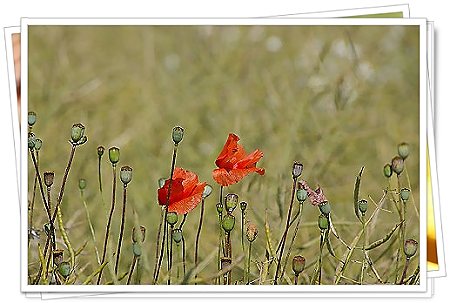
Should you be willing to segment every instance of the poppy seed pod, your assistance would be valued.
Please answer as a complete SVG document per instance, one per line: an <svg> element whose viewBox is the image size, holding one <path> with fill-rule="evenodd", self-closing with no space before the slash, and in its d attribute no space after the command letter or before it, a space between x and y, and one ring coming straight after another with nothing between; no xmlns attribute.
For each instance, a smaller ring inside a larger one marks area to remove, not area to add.
<svg viewBox="0 0 450 303"><path fill-rule="evenodd" d="M56 266L59 266L63 261L63 254L64 250L58 249L53 251L53 261Z"/></svg>
<svg viewBox="0 0 450 303"><path fill-rule="evenodd" d="M390 164L386 164L383 169L384 176L387 178L391 177L392 175L392 168Z"/></svg>
<svg viewBox="0 0 450 303"><path fill-rule="evenodd" d="M132 232L132 242L135 243L143 243L145 240L146 229L145 227L141 225L138 232L135 227L133 227Z"/></svg>
<svg viewBox="0 0 450 303"><path fill-rule="evenodd" d="M79 123L72 125L71 134L71 138L73 143L77 143L82 139L84 135L85 129L84 125L80 123Z"/></svg>
<svg viewBox="0 0 450 303"><path fill-rule="evenodd" d="M182 230L180 229L174 229L172 235L172 239L173 239L175 243L180 243L182 240L183 235L182 234Z"/></svg>
<svg viewBox="0 0 450 303"><path fill-rule="evenodd" d="M36 138L35 134L31 132L29 132L28 135L28 148L32 150L33 150L35 146L35 142Z"/></svg>
<svg viewBox="0 0 450 303"><path fill-rule="evenodd" d="M79 180L79 188L80 190L84 190L85 189L87 184L86 185L86 180L82 178L80 179Z"/></svg>
<svg viewBox="0 0 450 303"><path fill-rule="evenodd" d="M251 242L255 241L257 237L258 233L258 231L257 226L253 223L250 222L247 226L246 235L248 241Z"/></svg>
<svg viewBox="0 0 450 303"><path fill-rule="evenodd" d="M48 171L44 172L44 182L47 187L51 187L53 185L55 173L52 171Z"/></svg>
<svg viewBox="0 0 450 303"><path fill-rule="evenodd" d="M410 189L406 188L402 188L400 192L400 196L403 201L404 202L405 202L409 199L410 193Z"/></svg>
<svg viewBox="0 0 450 303"><path fill-rule="evenodd" d="M399 156L395 156L392 160L391 166L393 171L398 175L400 175L402 172L404 168L404 163L403 159Z"/></svg>
<svg viewBox="0 0 450 303"><path fill-rule="evenodd" d="M292 268L294 272L295 275L298 276L304 270L306 261L304 257L299 255L295 256L294 255L292 262Z"/></svg>
<svg viewBox="0 0 450 303"><path fill-rule="evenodd" d="M409 153L409 144L408 144L404 142L398 145L398 155L404 160L408 157Z"/></svg>
<svg viewBox="0 0 450 303"><path fill-rule="evenodd" d="M331 210L331 206L329 202L327 201L325 201L319 204L319 208L320 210L323 215L328 216L330 214Z"/></svg>
<svg viewBox="0 0 450 303"><path fill-rule="evenodd" d="M235 218L233 215L229 214L225 215L222 221L222 228L226 231L224 232L228 232L232 231L235 225Z"/></svg>
<svg viewBox="0 0 450 303"><path fill-rule="evenodd" d="M172 225L172 226L176 224L178 220L178 218L177 213L173 212L168 212L167 215L167 220L168 224Z"/></svg>
<svg viewBox="0 0 450 303"><path fill-rule="evenodd" d="M241 211L245 211L247 207L248 203L247 205L247 202L243 201L240 202L240 207Z"/></svg>
<svg viewBox="0 0 450 303"><path fill-rule="evenodd" d="M297 200L301 203L303 203L307 198L307 191L305 189L301 188L297 190L296 194Z"/></svg>
<svg viewBox="0 0 450 303"><path fill-rule="evenodd" d="M205 199L211 194L213 189L212 188L209 184L206 184L202 194L202 198Z"/></svg>
<svg viewBox="0 0 450 303"><path fill-rule="evenodd" d="M112 164L115 165L119 162L120 156L120 149L117 147L112 147L110 148L109 149L109 159Z"/></svg>
<svg viewBox="0 0 450 303"><path fill-rule="evenodd" d="M177 145L182 141L184 133L184 129L183 128L179 126L175 126L172 131L172 139L175 145Z"/></svg>
<svg viewBox="0 0 450 303"><path fill-rule="evenodd" d="M328 220L326 216L322 214L318 217L318 225L321 230L325 230L328 229L329 225L328 224Z"/></svg>
<svg viewBox="0 0 450 303"><path fill-rule="evenodd" d="M100 145L100 146L97 147L97 151L98 157L102 157L104 153L105 149L105 147Z"/></svg>
<svg viewBox="0 0 450 303"><path fill-rule="evenodd" d="M406 256L408 259L414 256L417 250L418 246L418 242L413 239L409 239L405 241L404 246L404 252Z"/></svg>
<svg viewBox="0 0 450 303"><path fill-rule="evenodd" d="M292 175L294 179L298 178L302 173L303 169L303 164L302 164L298 162L294 162L292 169Z"/></svg>
<svg viewBox="0 0 450 303"><path fill-rule="evenodd" d="M125 187L130 181L131 183L132 177L132 168L129 166L122 166L120 172L120 178L122 182L124 185Z"/></svg>
<svg viewBox="0 0 450 303"><path fill-rule="evenodd" d="M358 208L362 215L366 215L365 214L368 208L368 204L367 200L363 199L362 199L358 201Z"/></svg>
<svg viewBox="0 0 450 303"><path fill-rule="evenodd" d="M71 271L71 266L69 262L61 262L58 267L58 272L65 278L66 278L70 275Z"/></svg>
<svg viewBox="0 0 450 303"><path fill-rule="evenodd" d="M32 111L28 112L28 124L30 127L34 125L36 122L37 116L36 118L36 113Z"/></svg>
<svg viewBox="0 0 450 303"><path fill-rule="evenodd" d="M142 254L142 249L140 244L138 243L133 243L132 246L133 253L135 257L140 257Z"/></svg>
<svg viewBox="0 0 450 303"><path fill-rule="evenodd" d="M217 203L216 205L216 209L219 214L222 214L223 210L223 204L221 203Z"/></svg>
<svg viewBox="0 0 450 303"><path fill-rule="evenodd" d="M43 141L42 143L42 140L40 138L36 138L35 141L35 145L34 147L36 151L39 151L41 149Z"/></svg>
<svg viewBox="0 0 450 303"><path fill-rule="evenodd" d="M237 206L238 202L238 195L233 193L230 193L226 195L225 200L225 207L228 213L232 213Z"/></svg>

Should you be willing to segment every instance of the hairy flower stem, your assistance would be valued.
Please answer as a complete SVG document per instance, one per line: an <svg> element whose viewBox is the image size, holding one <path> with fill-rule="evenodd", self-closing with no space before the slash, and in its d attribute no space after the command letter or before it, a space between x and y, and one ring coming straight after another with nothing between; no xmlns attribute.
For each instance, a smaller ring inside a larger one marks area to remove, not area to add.
<svg viewBox="0 0 450 303"><path fill-rule="evenodd" d="M127 281L127 285L130 285L132 276L136 265L137 259L136 255L134 255L133 258L130 268L128 275Z"/></svg>
<svg viewBox="0 0 450 303"><path fill-rule="evenodd" d="M298 279L299 275L297 274L295 274L294 279L294 285L298 285Z"/></svg>
<svg viewBox="0 0 450 303"><path fill-rule="evenodd" d="M157 283L161 266L164 253L165 241L167 237L167 224L168 226L167 219L168 209L170 196L172 188L173 174L175 166L178 145L176 144L175 143L173 150L171 165L170 177L169 181L167 197L165 206L164 215L163 232L163 236L160 251L156 272L154 278L153 284Z"/></svg>
<svg viewBox="0 0 450 303"><path fill-rule="evenodd" d="M155 253L155 264L154 268L153 277L155 277L156 276L157 266L159 258L159 248L161 237L161 231L164 218L164 215L165 211L163 207L161 210L161 212L160 221L157 234L157 237Z"/></svg>
<svg viewBox="0 0 450 303"><path fill-rule="evenodd" d="M278 284L278 280L281 267L281 260L283 256L284 249L287 235L288 234L289 226L293 204L295 193L297 181L297 178L293 177L293 184L291 192L291 198L286 221L286 226L281 240L282 242L278 259L276 271L274 279L274 284L276 285Z"/></svg>
<svg viewBox="0 0 450 303"><path fill-rule="evenodd" d="M90 216L88 207L86 201L84 197L84 190L80 190L81 199L83 203L85 210L88 223L95 252L98 264L101 265L101 262L99 252L97 246L97 242L93 226Z"/></svg>
<svg viewBox="0 0 450 303"><path fill-rule="evenodd" d="M112 198L110 211L108 219L106 228L105 235L103 250L102 254L101 263L102 265L105 261L107 248L110 231L111 223L114 211L115 205L116 192L117 180L117 171L116 164L112 164L113 181L112 188ZM99 272L97 280L97 285L99 285L101 281L103 271L104 267Z"/></svg>
<svg viewBox="0 0 450 303"><path fill-rule="evenodd" d="M127 186L125 183L123 186L123 202L122 211L121 224L117 249L116 254L115 272L116 276L118 274L118 270L120 257L122 243L123 239L123 235L125 224L126 205L127 199Z"/></svg>
<svg viewBox="0 0 450 303"><path fill-rule="evenodd" d="M186 245L184 235L182 235L182 258L183 274L183 279L186 275Z"/></svg>
<svg viewBox="0 0 450 303"><path fill-rule="evenodd" d="M406 259L403 271L402 276L400 280L399 284L403 284L405 283L404 279L405 280L407 272L410 262L410 258L406 258Z"/></svg>
<svg viewBox="0 0 450 303"><path fill-rule="evenodd" d="M203 221L204 211L204 198L202 198L201 206L201 210L198 228L196 236L195 247L194 262L196 268L198 265L198 252L200 235ZM198 274L196 272L195 277L196 282L197 280ZM197 284L197 282L194 283Z"/></svg>
<svg viewBox="0 0 450 303"><path fill-rule="evenodd" d="M242 210L241 213L241 244L243 252L245 250L244 245L244 228L245 214L245 210Z"/></svg>
<svg viewBox="0 0 450 303"><path fill-rule="evenodd" d="M324 235L325 234L322 230L321 232L320 243L319 255L318 264L318 284L321 285L322 269L322 259L323 247L325 242Z"/></svg>
<svg viewBox="0 0 450 303"><path fill-rule="evenodd" d="M172 260L173 240L173 227L174 226L170 225L169 230L169 240L168 245L169 243L168 263L169 268L168 269L169 274L168 275L168 285L172 284L171 283L172 271L172 264L173 258Z"/></svg>
<svg viewBox="0 0 450 303"><path fill-rule="evenodd" d="M399 218L400 222L399 235L399 245L397 257L396 272L395 277L395 281L397 284L399 276L398 272L402 265L404 266L404 265L406 261L404 256L402 252L403 252L403 248L405 235L405 208L405 204L401 201L400 194L401 188L399 175L397 175L397 193L398 199L397 199Z"/></svg>
<svg viewBox="0 0 450 303"><path fill-rule="evenodd" d="M362 251L364 255L364 257L361 265L360 284L361 286L363 283L364 279L364 275L365 261L366 251L365 246L366 248L367 234L366 229L365 214L362 214L361 218L362 230L362 239L363 237Z"/></svg>
<svg viewBox="0 0 450 303"><path fill-rule="evenodd" d="M98 176L99 186L99 190L102 196L103 192L102 181L101 166L101 162L102 156L98 156Z"/></svg>
<svg viewBox="0 0 450 303"><path fill-rule="evenodd" d="M246 284L249 285L250 283L250 274L251 258L251 252L252 242L249 242L248 254L247 265L247 270L246 274L247 274L246 280Z"/></svg>
<svg viewBox="0 0 450 303"><path fill-rule="evenodd" d="M31 203L28 210L29 210L29 217L28 230L31 231L33 227L33 217L34 209L36 194L37 184L38 178L37 171L36 171L34 179L33 187L33 191L32 196ZM40 152L36 151L37 165L39 168L39 153ZM29 236L28 240L28 244L29 244L30 238Z"/></svg>
<svg viewBox="0 0 450 303"><path fill-rule="evenodd" d="M300 203L299 208L297 215L298 215L298 219L294 232L294 234L291 240L283 266L281 276L282 277L284 276L285 270L291 253L292 247L299 229L301 218L302 211L303 207L303 203Z"/></svg>

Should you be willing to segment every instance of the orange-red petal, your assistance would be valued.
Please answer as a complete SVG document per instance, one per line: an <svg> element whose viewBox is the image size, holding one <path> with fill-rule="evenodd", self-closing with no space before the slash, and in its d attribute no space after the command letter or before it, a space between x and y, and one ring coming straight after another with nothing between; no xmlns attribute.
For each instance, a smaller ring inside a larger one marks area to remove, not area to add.
<svg viewBox="0 0 450 303"><path fill-rule="evenodd" d="M175 212L180 215L188 213L194 209L201 201L203 192L206 185L206 183L200 183L194 187L192 194L185 196L185 198L181 200L175 201L173 203L169 204L168 211L171 212Z"/></svg>
<svg viewBox="0 0 450 303"><path fill-rule="evenodd" d="M213 177L214 179L219 185L224 186L228 186L236 183L243 179L245 176L252 172L255 172L261 175L264 175L265 171L263 168L251 167L253 168L235 169L229 171L220 168L213 170Z"/></svg>
<svg viewBox="0 0 450 303"><path fill-rule="evenodd" d="M246 153L244 149L241 145L237 143L240 139L236 134L230 133L226 142L221 152L214 163L220 168L232 169L233 166L240 160L245 157Z"/></svg>

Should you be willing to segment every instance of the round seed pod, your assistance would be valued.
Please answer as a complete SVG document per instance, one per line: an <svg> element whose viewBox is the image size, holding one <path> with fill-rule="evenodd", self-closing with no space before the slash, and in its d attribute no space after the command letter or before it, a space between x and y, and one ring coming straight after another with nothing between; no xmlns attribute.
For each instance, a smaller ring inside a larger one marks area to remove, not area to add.
<svg viewBox="0 0 450 303"><path fill-rule="evenodd" d="M398 175L399 175L403 172L404 168L404 163L403 159L399 156L395 156L392 160L391 166L393 171Z"/></svg>
<svg viewBox="0 0 450 303"><path fill-rule="evenodd" d="M232 213L237 206L238 202L238 195L233 193L230 193L226 195L225 200L225 207L228 213Z"/></svg>
<svg viewBox="0 0 450 303"><path fill-rule="evenodd" d="M71 266L69 262L61 262L58 267L58 272L65 278L66 278L70 275L71 271Z"/></svg>
<svg viewBox="0 0 450 303"><path fill-rule="evenodd" d="M28 148L32 150L35 148L35 143L36 137L34 133L30 132L28 134Z"/></svg>
<svg viewBox="0 0 450 303"><path fill-rule="evenodd" d="M226 214L223 219L222 222L222 228L223 228L225 232L229 232L233 230L235 223L235 218L234 216L230 214Z"/></svg>
<svg viewBox="0 0 450 303"><path fill-rule="evenodd" d="M306 200L308 196L307 195L307 191L305 189L301 188L302 189L298 189L296 193L297 200L301 203L302 203Z"/></svg>
<svg viewBox="0 0 450 303"><path fill-rule="evenodd" d="M72 125L71 134L71 138L73 143L77 143L83 138L85 130L85 126L83 124L79 123Z"/></svg>
<svg viewBox="0 0 450 303"><path fill-rule="evenodd" d="M139 257L142 255L142 248L140 244L140 243L135 242L137 243L133 243L132 246L134 256Z"/></svg>
<svg viewBox="0 0 450 303"><path fill-rule="evenodd" d="M102 157L104 153L105 149L105 147L100 145L100 146L97 147L97 155L100 157Z"/></svg>
<svg viewBox="0 0 450 303"><path fill-rule="evenodd" d="M404 160L408 157L409 153L409 144L404 142L398 145L398 155Z"/></svg>
<svg viewBox="0 0 450 303"><path fill-rule="evenodd" d="M412 239L409 239L405 241L404 246L404 252L407 258L410 258L414 256L416 252L418 247L418 243L416 240Z"/></svg>
<svg viewBox="0 0 450 303"><path fill-rule="evenodd" d="M137 231L135 227L133 227L132 232L132 242L135 243L143 243L145 239L146 229L145 227L141 225L139 229L139 231Z"/></svg>
<svg viewBox="0 0 450 303"><path fill-rule="evenodd" d="M80 179L79 180L79 188L80 190L84 190L85 189L87 184L86 185L86 180L82 178Z"/></svg>
<svg viewBox="0 0 450 303"><path fill-rule="evenodd" d="M35 112L31 111L29 112L28 113L28 124L30 127L34 125L36 123L37 117Z"/></svg>
<svg viewBox="0 0 450 303"><path fill-rule="evenodd" d="M40 138L36 138L35 141L35 147L34 147L36 151L39 151L41 149L43 141L42 143L42 140Z"/></svg>
<svg viewBox="0 0 450 303"><path fill-rule="evenodd" d="M245 211L247 207L248 203L247 205L247 202L243 201L240 202L240 207L241 211Z"/></svg>
<svg viewBox="0 0 450 303"><path fill-rule="evenodd" d="M174 241L174 242L178 244L179 243L182 241L183 233L182 235L182 230L180 229L174 229L172 234L172 238Z"/></svg>
<svg viewBox="0 0 450 303"><path fill-rule="evenodd" d="M130 183L132 179L132 168L129 166L122 166L120 172L120 178L122 182L125 186L128 185L129 181Z"/></svg>
<svg viewBox="0 0 450 303"><path fill-rule="evenodd" d="M327 217L325 215L321 214L318 218L318 225L320 230L324 230L328 229L329 226Z"/></svg>
<svg viewBox="0 0 450 303"><path fill-rule="evenodd" d="M406 188L402 188L400 192L400 196L403 201L404 202L405 202L409 199L410 193L411 192L410 189Z"/></svg>
<svg viewBox="0 0 450 303"><path fill-rule="evenodd" d="M177 223L178 219L178 217L177 213L173 212L169 212L168 214L167 212L167 220L168 224L172 225L173 226Z"/></svg>
<svg viewBox="0 0 450 303"><path fill-rule="evenodd" d="M257 226L253 223L250 222L247 226L246 235L248 241L251 242L255 241L257 237L258 233L258 231Z"/></svg>
<svg viewBox="0 0 450 303"><path fill-rule="evenodd" d="M302 174L303 168L303 164L300 164L302 163L295 161L292 168L292 176L295 180L296 179Z"/></svg>
<svg viewBox="0 0 450 303"><path fill-rule="evenodd" d="M177 145L182 141L184 133L184 129L182 127L178 126L177 126L173 128L172 133L172 139L175 145Z"/></svg>
<svg viewBox="0 0 450 303"><path fill-rule="evenodd" d="M110 148L109 149L109 158L110 162L114 165L118 163L120 158L120 149L117 147L112 147Z"/></svg>
<svg viewBox="0 0 450 303"><path fill-rule="evenodd" d="M202 194L202 198L205 199L211 194L213 189L212 186L211 186L208 184L206 184Z"/></svg>
<svg viewBox="0 0 450 303"><path fill-rule="evenodd" d="M367 200L363 199L362 199L361 200L360 199L358 203L358 207L359 211L363 214L361 215L365 215L366 212L368 208L368 204Z"/></svg>
<svg viewBox="0 0 450 303"><path fill-rule="evenodd" d="M221 203L217 203L216 205L216 209L219 214L221 214L223 211L223 204Z"/></svg>
<svg viewBox="0 0 450 303"><path fill-rule="evenodd" d="M329 202L327 201L325 201L319 204L319 208L320 210L323 215L328 216L330 214L331 210L331 206Z"/></svg>
<svg viewBox="0 0 450 303"><path fill-rule="evenodd" d="M44 182L47 187L51 187L52 186L54 182L54 178L55 174L53 171L48 171L44 172Z"/></svg>
<svg viewBox="0 0 450 303"><path fill-rule="evenodd" d="M295 275L298 276L304 270L306 261L304 257L299 255L295 256L294 255L292 262L292 268L294 272Z"/></svg>
<svg viewBox="0 0 450 303"><path fill-rule="evenodd" d="M386 164L383 169L384 176L387 178L391 177L392 175L392 168L390 164Z"/></svg>

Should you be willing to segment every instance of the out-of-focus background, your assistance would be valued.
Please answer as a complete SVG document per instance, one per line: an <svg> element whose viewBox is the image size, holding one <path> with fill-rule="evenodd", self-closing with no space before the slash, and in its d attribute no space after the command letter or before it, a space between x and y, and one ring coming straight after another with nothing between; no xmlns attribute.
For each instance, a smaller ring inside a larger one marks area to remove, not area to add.
<svg viewBox="0 0 450 303"><path fill-rule="evenodd" d="M159 178L168 177L172 149L171 130L174 125L182 125L186 130L176 165L198 173L200 180L213 184L214 194L207 200L205 224L201 240L201 260L217 248L215 205L218 199L218 188L211 176L215 160L230 132L238 134L248 153L259 147L265 156L257 165L266 169L266 176L252 175L226 190L239 194L241 200L249 201L248 219L257 223L260 233L255 249L255 260L264 260L265 240L263 229L264 212L267 208L274 241L280 238L290 195L292 161L297 160L304 164L303 178L313 185L320 184L332 206L336 228L349 243L359 230L352 203L354 179L361 166L366 166L361 189L361 197L371 196L377 203L387 185L381 169L396 153L397 143L409 142L411 151L407 166L416 205L419 206L419 32L416 26L122 26L30 26L29 32L29 109L37 112L38 118L33 130L44 142L40 155L41 170L55 170L58 190L69 154L70 127L79 121L85 125L89 142L78 148L65 193L62 208L69 234L76 249L89 239L89 231L78 187L78 178L87 179L86 197L97 234L97 246L101 251L110 199L111 169L106 155L103 162L104 206L97 188L97 145L121 147L120 165L132 165L134 176L129 188L128 222L121 261L125 272L131 259L130 234L134 211L148 232L144 250L142 283L150 283L153 269L156 233L160 214L156 193ZM312 264L317 256L318 230L314 225L319 211L306 204L302 219L305 223L295 244L293 254L302 253ZM398 220L395 208L388 205L380 214L378 226L372 232L371 240L376 240L388 232ZM195 209L188 217L184 228L189 252L193 249L199 209ZM96 266L91 242L78 261L87 267L82 275L89 275ZM418 238L419 220L411 206L407 214L407 237ZM119 187L111 241L116 244L119 226L122 191ZM35 227L40 229L46 217L39 198L35 210ZM35 172L29 169L30 194ZM30 249L30 261L36 261L36 250ZM379 266L388 268L391 260L387 258ZM214 259L204 272L215 270ZM324 275L324 281L332 281L332 276ZM328 261L330 274L334 260ZM400 182L407 187L404 175ZM369 201L369 212L375 208Z"/></svg>

